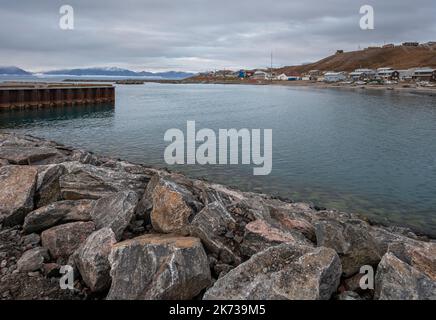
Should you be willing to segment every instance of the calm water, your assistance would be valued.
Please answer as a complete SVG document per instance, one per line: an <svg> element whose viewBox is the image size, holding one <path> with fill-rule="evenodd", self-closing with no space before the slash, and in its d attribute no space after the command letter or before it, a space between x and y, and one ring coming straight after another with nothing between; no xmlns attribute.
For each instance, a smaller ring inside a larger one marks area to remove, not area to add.
<svg viewBox="0 0 436 320"><path fill-rule="evenodd" d="M165 166L163 155L166 144L162 138L168 128L179 128L186 131L186 120L195 120L198 128L269 128L273 129L273 170L269 176L252 176L252 166L178 166L171 168L195 177L206 177L211 180L249 190L267 192L328 207L362 213L377 221L410 226L416 230L436 235L436 97L386 92L345 91L263 86L211 85L175 85L148 84L139 86L117 86L116 108L108 106L94 106L59 108L49 110L0 112L0 128L48 138L67 144L136 162Z"/></svg>

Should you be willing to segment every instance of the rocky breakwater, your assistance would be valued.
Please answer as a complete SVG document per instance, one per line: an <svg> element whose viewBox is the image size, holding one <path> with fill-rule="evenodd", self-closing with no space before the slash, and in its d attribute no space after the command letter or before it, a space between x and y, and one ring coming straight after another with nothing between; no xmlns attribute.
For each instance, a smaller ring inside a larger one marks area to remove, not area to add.
<svg viewBox="0 0 436 320"><path fill-rule="evenodd" d="M372 225L357 215L329 210L320 210L308 204L282 200L267 195L240 191L204 181L189 179L182 175L100 156L34 137L0 133L0 299L332 299L436 299L436 243L431 239L416 235L405 229ZM70 265L73 272L73 289L60 289L61 266ZM362 266L370 266L374 272L374 278L360 273Z"/></svg>

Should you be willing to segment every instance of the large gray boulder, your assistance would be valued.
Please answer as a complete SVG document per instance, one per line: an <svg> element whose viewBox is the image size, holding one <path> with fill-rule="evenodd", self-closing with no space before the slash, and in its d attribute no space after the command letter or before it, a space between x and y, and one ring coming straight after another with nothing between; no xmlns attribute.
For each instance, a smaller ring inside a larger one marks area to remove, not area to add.
<svg viewBox="0 0 436 320"><path fill-rule="evenodd" d="M52 147L40 146L0 146L0 158L8 160L10 164L23 165L40 165L58 163L65 161L68 159L66 155L62 153L57 149Z"/></svg>
<svg viewBox="0 0 436 320"><path fill-rule="evenodd" d="M241 261L239 254L238 244L233 237L225 236L229 233L227 232L236 230L237 222L224 206L220 202L216 201L211 203L206 206L198 213L194 217L190 223L184 228L184 232L192 236L200 238L208 251L215 254L222 262L230 264L239 264Z"/></svg>
<svg viewBox="0 0 436 320"><path fill-rule="evenodd" d="M84 199L75 201L68 200L56 202L33 211L28 214L24 220L23 229L26 233L40 232L57 225L77 221L87 221L91 220L91 211L96 201Z"/></svg>
<svg viewBox="0 0 436 320"><path fill-rule="evenodd" d="M267 249L255 255L219 279L205 294L203 299L210 300L265 300L282 299L295 300L328 300L337 289L342 271L339 257L332 249L321 247L315 248L292 244L282 244Z"/></svg>
<svg viewBox="0 0 436 320"><path fill-rule="evenodd" d="M246 225L245 230L244 238L241 244L241 253L245 256L249 257L270 247L284 243L289 243L300 244L309 246L313 245L302 235L295 231L294 232L281 230L271 225L263 220L256 220Z"/></svg>
<svg viewBox="0 0 436 320"><path fill-rule="evenodd" d="M11 226L21 224L28 213L33 210L34 204L33 199L35 190L37 175L37 171L35 168L28 166L4 166L0 168L0 184L1 188L0 193L0 222L3 221L4 226Z"/></svg>
<svg viewBox="0 0 436 320"><path fill-rule="evenodd" d="M383 257L378 267L375 279L375 299L386 300L436 300L436 281L432 279L422 272L396 257L393 253L388 252Z"/></svg>
<svg viewBox="0 0 436 320"><path fill-rule="evenodd" d="M108 258L112 247L116 242L115 235L110 228L104 228L92 233L83 244L82 244L74 255L75 264L82 277L83 280L90 289L91 291L96 292L109 288L111 279L109 274L110 270L110 266Z"/></svg>
<svg viewBox="0 0 436 320"><path fill-rule="evenodd" d="M135 209L139 199L136 193L132 191L123 191L112 195L104 197L96 201L91 213L92 220L95 222L97 229L108 227L115 233L117 240L120 240L124 231L133 219L135 213Z"/></svg>
<svg viewBox="0 0 436 320"><path fill-rule="evenodd" d="M89 199L98 199L102 197L108 196L116 192L132 190L141 196L150 178L149 175L140 173L132 173L122 170L115 170L101 166L94 166L90 164L83 164L79 162L66 162L62 164L66 169L67 173L60 177L60 185L62 197L66 200Z"/></svg>
<svg viewBox="0 0 436 320"><path fill-rule="evenodd" d="M189 221L201 207L201 204L191 191L186 187L167 177L162 177L155 183L151 196L152 203L151 220L154 229L159 232L165 233L169 233L177 231L187 225Z"/></svg>
<svg viewBox="0 0 436 320"><path fill-rule="evenodd" d="M55 259L61 258L65 260L77 250L80 246L94 230L95 226L93 222L73 222L53 227L42 232L41 237L42 246L48 249L51 256Z"/></svg>
<svg viewBox="0 0 436 320"><path fill-rule="evenodd" d="M109 258L111 269L112 284L107 299L125 299L129 300L140 299L150 300L173 299L192 299L210 284L211 278L208 260L201 243L199 239L191 237L180 237L172 235L154 235L150 234L116 244L113 248Z"/></svg>
<svg viewBox="0 0 436 320"><path fill-rule="evenodd" d="M47 249L40 247L36 247L29 250L23 253L23 254L20 258L17 263L17 267L19 271L24 272L31 272L36 271L42 269L44 262L49 260L49 255Z"/></svg>
<svg viewBox="0 0 436 320"><path fill-rule="evenodd" d="M363 265L377 265L381 258L374 239L370 232L370 226L364 221L357 219L351 219L343 220L327 218L316 221L314 224L316 232L317 244L319 246L328 247L333 249L337 252L341 259L344 274L347 278L358 272Z"/></svg>
<svg viewBox="0 0 436 320"><path fill-rule="evenodd" d="M35 207L37 208L45 206L53 202L61 200L61 192L60 188L59 179L66 171L64 166L60 164L52 164L54 165L37 166L38 174L37 184L35 194Z"/></svg>

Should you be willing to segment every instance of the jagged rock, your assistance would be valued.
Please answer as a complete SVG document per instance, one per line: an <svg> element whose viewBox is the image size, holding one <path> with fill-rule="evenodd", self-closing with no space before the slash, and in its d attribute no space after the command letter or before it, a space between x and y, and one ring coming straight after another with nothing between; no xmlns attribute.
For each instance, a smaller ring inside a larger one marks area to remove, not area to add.
<svg viewBox="0 0 436 320"><path fill-rule="evenodd" d="M395 242L389 245L388 252L392 253L397 257L412 267L423 273L431 279L436 282L436 243L426 242L410 241L412 242Z"/></svg>
<svg viewBox="0 0 436 320"><path fill-rule="evenodd" d="M132 191L124 191L99 199L96 203L91 212L91 216L96 225L97 229L108 227L115 233L117 240L120 240L124 231L130 223L134 215L136 206L139 200L137 194Z"/></svg>
<svg viewBox="0 0 436 320"><path fill-rule="evenodd" d="M75 255L76 265L86 285L94 292L102 291L109 288L111 279L109 274L110 268L108 257L112 247L116 242L115 235L110 228L104 228L92 233L80 247Z"/></svg>
<svg viewBox="0 0 436 320"><path fill-rule="evenodd" d="M56 202L33 211L29 213L26 217L23 225L23 229L26 233L39 232L60 224L78 221L87 221L91 220L91 211L95 203L95 200L88 200L87 199L74 201L68 200Z"/></svg>
<svg viewBox="0 0 436 320"><path fill-rule="evenodd" d="M396 257L392 252L388 252L383 257L378 266L375 278L375 299L386 300L436 300L436 282L422 272Z"/></svg>
<svg viewBox="0 0 436 320"><path fill-rule="evenodd" d="M201 209L201 205L193 194L184 186L167 177L161 177L154 187L151 197L152 197L153 208L151 212L151 221L154 229L159 232L166 233L170 233L179 230L188 224L189 220L195 213Z"/></svg>
<svg viewBox="0 0 436 320"><path fill-rule="evenodd" d="M211 278L208 260L201 243L199 239L191 237L179 237L172 235L147 235L116 244L113 248L109 258L111 269L112 284L107 299L190 299L196 296L206 287L210 284Z"/></svg>
<svg viewBox="0 0 436 320"><path fill-rule="evenodd" d="M39 235L35 233L33 233L22 237L21 242L23 243L21 244L25 246L32 245L30 246L38 245L41 241L41 239Z"/></svg>
<svg viewBox="0 0 436 320"><path fill-rule="evenodd" d="M225 234L230 230L235 230L236 228L237 222L224 206L221 202L214 202L209 204L196 214L190 223L183 229L186 233L192 236L200 238L207 249L211 252L217 255L222 262L227 263L239 264L241 260L237 253L236 245L234 239L225 237Z"/></svg>
<svg viewBox="0 0 436 320"><path fill-rule="evenodd" d="M0 168L0 184L1 188L0 197L0 223L3 221L4 226L12 226L22 223L27 213L33 210L34 203L33 198L35 190L37 173L35 168L27 166L5 166Z"/></svg>
<svg viewBox="0 0 436 320"><path fill-rule="evenodd" d="M215 283L205 294L203 299L210 300L216 299L221 300L240 300L251 299L256 300L269 299L287 299L292 300L319 299L328 300L337 289L342 271L339 257L332 249L321 247L315 248L292 244L282 244L267 249L255 255L219 279Z"/></svg>
<svg viewBox="0 0 436 320"><path fill-rule="evenodd" d="M63 164L68 173L60 177L60 184L62 197L66 200L89 199L96 199L107 196L117 192L131 190L135 192L141 196L150 178L147 174L135 174L124 171L116 171L109 168L95 166L88 164L84 164L77 162L67 162Z"/></svg>
<svg viewBox="0 0 436 320"><path fill-rule="evenodd" d="M159 182L160 178L160 174L155 174L150 180L148 183L144 193L142 197L138 203L135 214L138 218L143 219L145 220L147 224L151 224L151 219L150 215L153 208L153 201L152 197L153 191L156 186Z"/></svg>
<svg viewBox="0 0 436 320"><path fill-rule="evenodd" d="M93 222L73 222L53 227L41 233L42 246L48 249L51 255L54 259L61 258L67 259L72 254L73 254L94 230L95 226Z"/></svg>
<svg viewBox="0 0 436 320"><path fill-rule="evenodd" d="M350 276L358 272L363 265L377 265L381 258L374 240L369 231L369 225L364 221L357 219L350 219L343 221L328 218L319 220L314 223L316 231L317 245L332 248L338 253L341 259L343 272L346 277Z"/></svg>
<svg viewBox="0 0 436 320"><path fill-rule="evenodd" d="M241 250L242 254L249 257L256 253L260 252L272 246L284 243L296 243L308 245L311 245L301 234L300 238L297 233L291 234L290 232L286 232L274 227L263 220L256 220L246 225L244 239L241 245Z"/></svg>
<svg viewBox="0 0 436 320"><path fill-rule="evenodd" d="M35 207L38 208L45 206L53 202L61 200L61 191L59 182L59 178L66 172L65 167L61 165L55 164L56 165L38 166L38 176L36 189L35 194Z"/></svg>
<svg viewBox="0 0 436 320"><path fill-rule="evenodd" d="M21 165L40 165L52 163L59 163L64 161L68 158L55 148L48 147L42 146L0 146L0 158L8 160L10 164Z"/></svg>
<svg viewBox="0 0 436 320"><path fill-rule="evenodd" d="M40 269L43 267L43 263L49 259L49 255L47 249L41 247L37 247L24 252L23 254L17 263L18 270L22 272L32 272Z"/></svg>
<svg viewBox="0 0 436 320"><path fill-rule="evenodd" d="M276 218L278 223L282 228L282 229L291 231L294 230L301 232L306 238L313 242L316 242L316 234L314 226L309 222L303 219L299 218L297 218L293 219L287 216L280 216Z"/></svg>
<svg viewBox="0 0 436 320"><path fill-rule="evenodd" d="M81 163L86 164L98 165L99 163L99 161L97 157L93 154L87 151L79 149L75 150L73 150L71 155L70 157L71 161L77 161Z"/></svg>
<svg viewBox="0 0 436 320"><path fill-rule="evenodd" d="M390 231L386 228L374 226L370 228L370 233L373 239L380 256L382 257L388 250L389 245L398 242L409 243L412 245L416 245L418 242L411 238L407 237L402 234L398 234Z"/></svg>

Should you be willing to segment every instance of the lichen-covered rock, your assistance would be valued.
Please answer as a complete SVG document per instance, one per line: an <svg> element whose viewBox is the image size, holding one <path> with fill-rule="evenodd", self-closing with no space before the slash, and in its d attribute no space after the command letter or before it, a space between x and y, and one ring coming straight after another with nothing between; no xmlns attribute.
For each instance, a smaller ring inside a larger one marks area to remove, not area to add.
<svg viewBox="0 0 436 320"><path fill-rule="evenodd" d="M239 264L241 260L238 254L234 237L226 237L226 234L231 230L235 230L237 222L224 206L219 202L214 202L209 204L198 213L194 217L187 227L183 229L189 235L200 238L207 249L218 257L222 262L227 263Z"/></svg>
<svg viewBox="0 0 436 320"><path fill-rule="evenodd" d="M43 146L0 146L0 157L9 161L9 163L17 165L38 165L58 163L65 161L67 157L55 148Z"/></svg>
<svg viewBox="0 0 436 320"><path fill-rule="evenodd" d="M316 231L317 245L334 249L339 255L341 259L343 272L345 276L350 276L358 272L363 265L377 265L381 258L375 242L369 231L369 225L364 221L357 219L351 219L343 220L326 218L318 220L314 223Z"/></svg>
<svg viewBox="0 0 436 320"><path fill-rule="evenodd" d="M309 241L305 241L305 239L302 235L300 236L296 233L292 234L279 229L274 227L263 220L256 220L246 225L245 229L245 233L243 241L241 245L241 251L244 255L249 257L256 253L260 252L269 247L280 244L285 243L297 243L301 244L310 245Z"/></svg>
<svg viewBox="0 0 436 320"><path fill-rule="evenodd" d="M84 199L75 201L68 200L56 202L33 211L29 213L26 217L23 225L23 229L26 233L39 232L60 224L77 221L87 221L91 220L91 211L96 201Z"/></svg>
<svg viewBox="0 0 436 320"><path fill-rule="evenodd" d="M104 197L96 201L91 213L92 220L95 222L97 229L108 227L115 233L117 240L120 240L124 231L130 223L134 215L136 206L139 200L139 199L136 193L132 191L123 191L112 195Z"/></svg>
<svg viewBox="0 0 436 320"><path fill-rule="evenodd" d="M1 188L0 193L0 223L3 221L4 226L11 226L21 224L28 213L33 210L34 205L33 198L35 190L37 175L37 171L35 168L28 166L9 166L0 167L0 184Z"/></svg>
<svg viewBox="0 0 436 320"><path fill-rule="evenodd" d="M104 228L92 233L87 239L79 248L75 257L76 265L84 281L91 291L96 292L109 288L110 284L110 265L108 259L112 246L116 243L115 235L110 228Z"/></svg>
<svg viewBox="0 0 436 320"><path fill-rule="evenodd" d="M161 177L154 187L151 197L152 197L153 208L151 212L151 221L154 229L163 233L170 233L178 230L187 225L190 219L201 207L201 205L193 193L184 186L166 177Z"/></svg>
<svg viewBox="0 0 436 320"><path fill-rule="evenodd" d="M148 174L136 174L123 171L118 171L108 168L100 166L94 166L90 164L83 164L79 162L67 162L62 164L66 168L67 173L60 177L60 185L62 197L66 200L89 199L98 199L112 194L117 192L131 190L137 193L141 196L150 178Z"/></svg>
<svg viewBox="0 0 436 320"><path fill-rule="evenodd" d="M55 259L62 258L66 259L78 249L79 247L95 229L94 223L90 221L91 222L73 222L56 226L42 232L41 237L42 246L48 249L51 255Z"/></svg>
<svg viewBox="0 0 436 320"><path fill-rule="evenodd" d="M432 279L422 272L412 266L401 260L392 253L388 252L383 257L378 266L375 278L375 299L386 300L436 300L436 281Z"/></svg>
<svg viewBox="0 0 436 320"><path fill-rule="evenodd" d="M107 299L147 299L190 299L196 296L210 284L211 278L208 260L201 243L199 239L191 237L180 237L172 235L146 235L114 245L110 257L112 284Z"/></svg>
<svg viewBox="0 0 436 320"><path fill-rule="evenodd" d="M207 300L243 300L247 299L258 300L267 299L312 300L317 299L328 300L337 289L342 271L339 257L332 249L321 247L315 248L292 244L282 244L267 249L253 256L248 260L229 272L215 283L211 288L207 290L203 298Z"/></svg>
<svg viewBox="0 0 436 320"><path fill-rule="evenodd" d="M57 164L53 164L55 165L38 166L38 176L36 189L35 194L35 207L38 208L45 206L53 202L61 200L61 192L60 188L59 179L66 171L64 166Z"/></svg>
<svg viewBox="0 0 436 320"><path fill-rule="evenodd" d="M422 242L418 241L402 242L398 241L390 244L388 248L388 252L393 253L397 257L409 265L423 273L427 276L434 281L436 281L436 243L430 242Z"/></svg>
<svg viewBox="0 0 436 320"><path fill-rule="evenodd" d="M47 249L41 247L37 247L24 252L23 254L17 263L18 270L22 272L32 272L38 270L42 268L45 261L49 260L49 255Z"/></svg>

